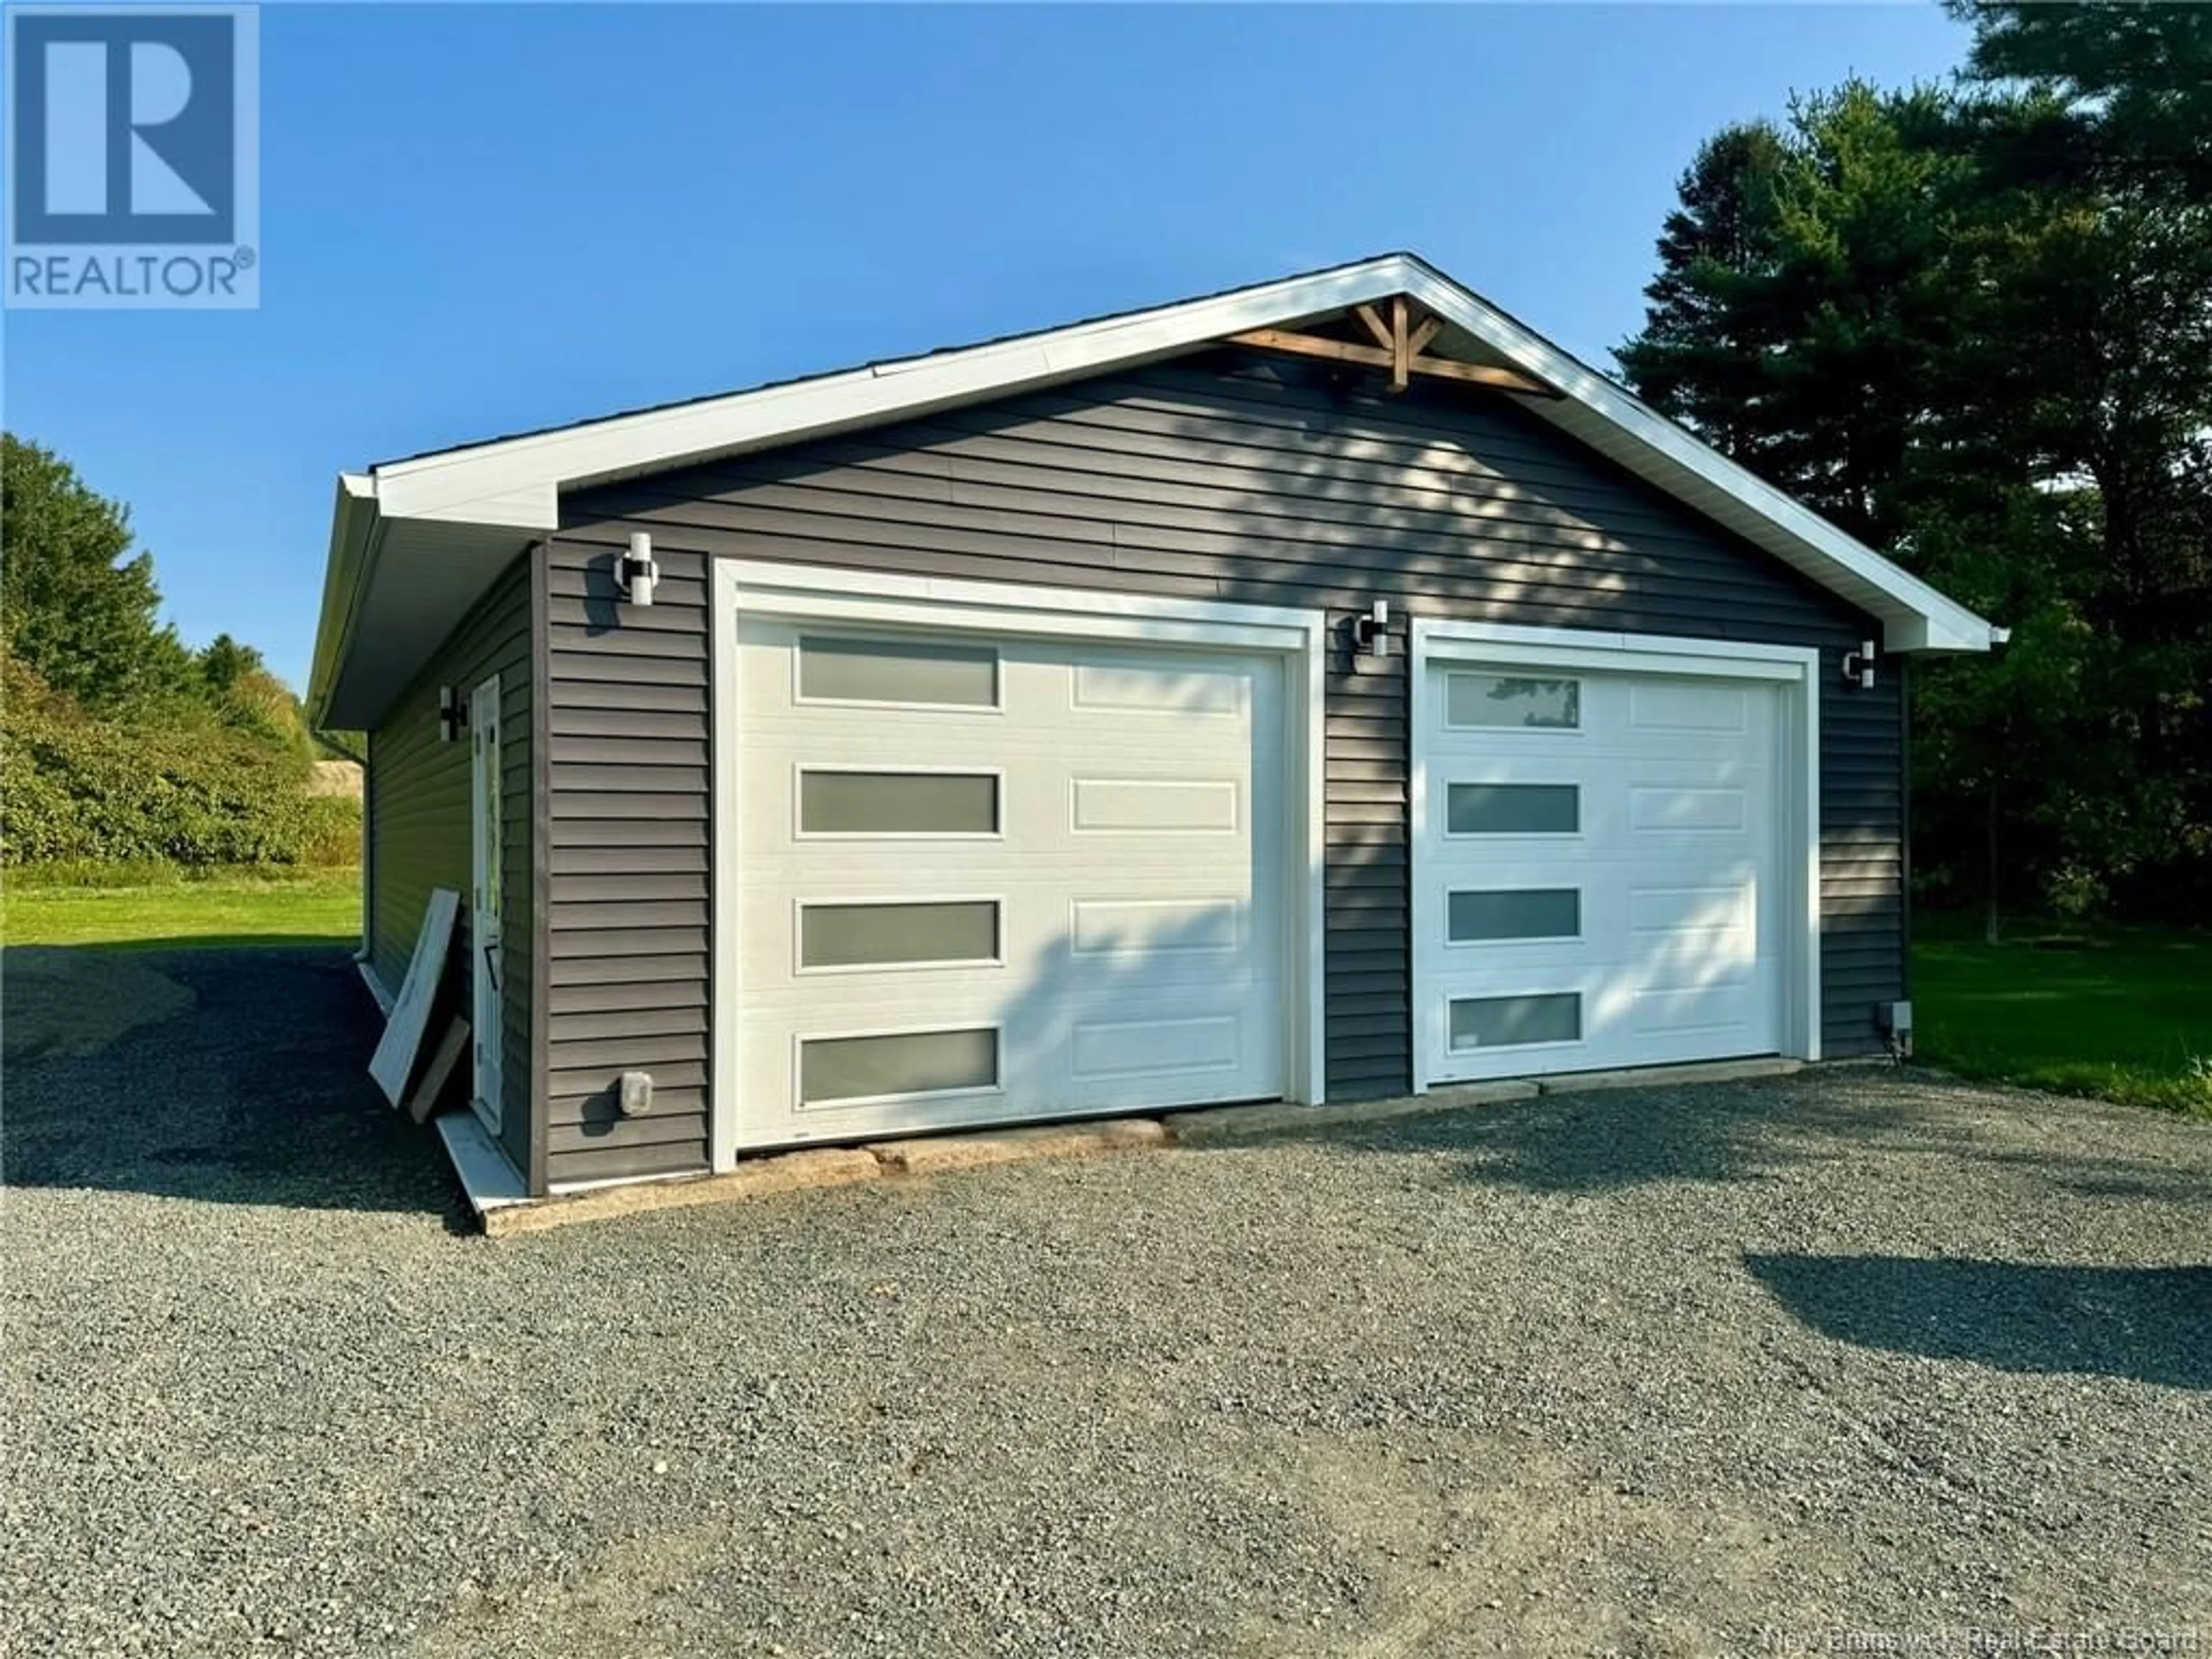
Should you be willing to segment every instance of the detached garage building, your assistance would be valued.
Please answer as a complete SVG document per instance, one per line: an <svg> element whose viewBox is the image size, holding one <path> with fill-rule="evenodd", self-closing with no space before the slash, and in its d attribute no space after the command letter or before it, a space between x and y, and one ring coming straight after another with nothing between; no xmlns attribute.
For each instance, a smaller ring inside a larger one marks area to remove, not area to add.
<svg viewBox="0 0 2212 1659"><path fill-rule="evenodd" d="M381 999L397 990L433 888L465 895L456 945L474 1016L476 1113L448 1128L510 1164L518 1193L726 1167L750 1151L964 1126L1231 1102L1390 1096L1462 1080L1774 1053L1811 1059L1880 1052L1905 994L1905 659L1989 648L1997 630L1726 459L1421 261L1403 254L1066 328L413 457L341 478L310 702L319 722L369 732L363 970Z"/></svg>

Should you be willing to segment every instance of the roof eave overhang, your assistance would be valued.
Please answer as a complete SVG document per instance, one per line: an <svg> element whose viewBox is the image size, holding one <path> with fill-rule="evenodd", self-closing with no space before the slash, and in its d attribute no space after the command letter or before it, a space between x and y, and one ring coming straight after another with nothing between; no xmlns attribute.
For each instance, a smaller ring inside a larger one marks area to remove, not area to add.
<svg viewBox="0 0 2212 1659"><path fill-rule="evenodd" d="M435 656L440 644L542 532L523 524L392 516L385 510L369 478L343 481L334 520L324 607L307 701L310 719L324 729L374 729Z"/></svg>
<svg viewBox="0 0 2212 1659"><path fill-rule="evenodd" d="M819 437L1172 357L1249 329L1286 327L1403 292L1453 325L1445 338L1544 383L1559 396L1524 399L1524 406L1802 572L1879 621L1890 652L1980 652L2002 641L2002 632L1713 450L1617 386L1415 257L1396 254L1267 285L1024 337L426 455L341 477L309 705L316 718L374 708L380 693L336 698L386 533L393 524L416 525L449 548L452 536L481 530L489 546L508 548L557 529L562 494L599 483Z"/></svg>
<svg viewBox="0 0 2212 1659"><path fill-rule="evenodd" d="M328 718L336 683L351 646L362 594L368 579L380 517L374 478L363 474L341 473L337 480L318 633L305 703L310 722L319 728L343 729Z"/></svg>

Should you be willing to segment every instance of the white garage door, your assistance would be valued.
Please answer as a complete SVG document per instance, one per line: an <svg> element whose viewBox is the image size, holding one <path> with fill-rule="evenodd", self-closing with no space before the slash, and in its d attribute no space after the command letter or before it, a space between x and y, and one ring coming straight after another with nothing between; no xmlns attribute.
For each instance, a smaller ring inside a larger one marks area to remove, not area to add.
<svg viewBox="0 0 2212 1659"><path fill-rule="evenodd" d="M1284 1085L1283 672L1274 658L934 632L899 634L749 617L739 624L739 1143L755 1146L1056 1115L1277 1097Z"/></svg>
<svg viewBox="0 0 2212 1659"><path fill-rule="evenodd" d="M1780 876L1782 693L1771 682L1437 664L1427 665L1425 805L1417 894L1418 1024L1428 1081L1443 1082L1778 1052L1783 1043L1786 960Z"/></svg>

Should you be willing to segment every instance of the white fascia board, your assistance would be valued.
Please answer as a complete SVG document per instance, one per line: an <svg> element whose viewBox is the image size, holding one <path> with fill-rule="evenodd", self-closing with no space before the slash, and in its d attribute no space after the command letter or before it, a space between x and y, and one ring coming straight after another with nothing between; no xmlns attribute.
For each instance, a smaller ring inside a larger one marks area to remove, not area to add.
<svg viewBox="0 0 2212 1659"><path fill-rule="evenodd" d="M312 660L307 705L311 720L321 720L350 639L361 593L366 580L379 519L376 485L371 476L341 472L337 481L316 645Z"/></svg>
<svg viewBox="0 0 2212 1659"><path fill-rule="evenodd" d="M1395 255L1328 272L989 345L932 355L380 466L375 477L384 512L391 515L465 518L538 531L557 526L557 493L599 480L771 444L781 445L981 398L1003 396L1201 346L1225 335L1320 315L1404 290L1418 272L1413 261ZM484 512L515 515L486 520Z"/></svg>

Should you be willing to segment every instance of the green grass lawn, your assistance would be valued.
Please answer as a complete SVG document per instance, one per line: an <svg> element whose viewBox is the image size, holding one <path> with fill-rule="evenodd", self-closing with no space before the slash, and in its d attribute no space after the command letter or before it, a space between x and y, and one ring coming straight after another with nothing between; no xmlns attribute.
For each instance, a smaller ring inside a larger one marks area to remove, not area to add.
<svg viewBox="0 0 2212 1659"><path fill-rule="evenodd" d="M37 877L9 879L0 891L0 941L9 945L91 945L130 946L350 944L360 938L361 890L358 870L344 870L296 877L237 877L137 885L97 886L43 884Z"/></svg>
<svg viewBox="0 0 2212 1659"><path fill-rule="evenodd" d="M2212 1117L2212 934L2149 928L2061 929L2047 924L2018 923L1997 947L1983 944L1978 928L1950 916L1920 916L1915 922L1916 1059L1968 1076Z"/></svg>
<svg viewBox="0 0 2212 1659"><path fill-rule="evenodd" d="M1921 915L1915 924L1916 1058L1964 1075L2212 1116L2212 935L2142 927L2060 931L2046 924L2018 923L1998 947L1982 944L1978 927L1957 917ZM247 876L112 886L65 884L17 877L0 889L0 939L9 945L196 945L349 944L359 938L360 873L349 870L291 878Z"/></svg>

